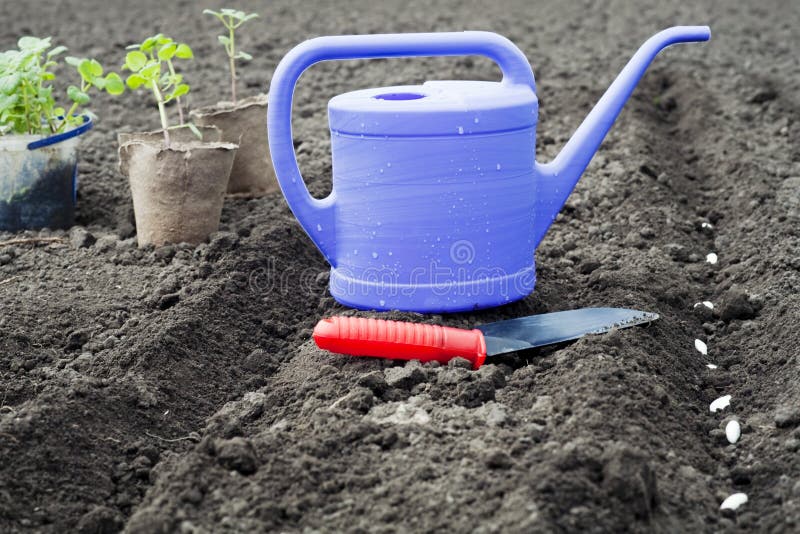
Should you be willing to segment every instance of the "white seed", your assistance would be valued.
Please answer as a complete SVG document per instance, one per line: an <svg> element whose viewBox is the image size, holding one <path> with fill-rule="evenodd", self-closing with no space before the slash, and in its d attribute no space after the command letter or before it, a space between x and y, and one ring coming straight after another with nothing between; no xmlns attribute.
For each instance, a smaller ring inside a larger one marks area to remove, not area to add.
<svg viewBox="0 0 800 534"><path fill-rule="evenodd" d="M725 433L729 443L734 444L738 441L741 435L741 428L739 422L734 420L730 420L727 424L725 428Z"/></svg>
<svg viewBox="0 0 800 534"><path fill-rule="evenodd" d="M709 363L705 365L708 367L706 368L713 370L718 368L718 366L714 364Z"/></svg>
<svg viewBox="0 0 800 534"><path fill-rule="evenodd" d="M707 222L703 222L702 224L701 222L701 227L707 229L711 229L713 228L712 224L711 224Z"/></svg>
<svg viewBox="0 0 800 534"><path fill-rule="evenodd" d="M720 397L713 401L709 406L710 412L715 413L720 410L723 410L729 406L731 399L731 395L726 395L721 397Z"/></svg>
<svg viewBox="0 0 800 534"><path fill-rule="evenodd" d="M694 343L696 350L700 352L701 354L706 355L708 354L708 351L706 343L699 339L695 339Z"/></svg>
<svg viewBox="0 0 800 534"><path fill-rule="evenodd" d="M718 260L718 258L717 254L713 253L709 253L706 257L706 261L711 264L716 264Z"/></svg>
<svg viewBox="0 0 800 534"><path fill-rule="evenodd" d="M721 505L719 510L723 510L727 509L736 511L740 506L748 501L747 495L743 493L734 493L725 499Z"/></svg>
<svg viewBox="0 0 800 534"><path fill-rule="evenodd" d="M696 303L695 303L693 307L696 308L702 305L712 310L714 309L714 306L712 302L708 301L704 301Z"/></svg>

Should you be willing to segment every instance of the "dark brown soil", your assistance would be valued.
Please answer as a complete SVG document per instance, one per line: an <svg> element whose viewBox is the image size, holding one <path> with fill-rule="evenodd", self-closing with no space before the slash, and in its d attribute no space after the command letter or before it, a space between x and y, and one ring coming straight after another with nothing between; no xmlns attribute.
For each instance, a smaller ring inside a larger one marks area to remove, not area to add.
<svg viewBox="0 0 800 534"><path fill-rule="evenodd" d="M710 24L712 42L672 47L656 59L538 252L538 288L527 300L501 308L456 316L387 315L460 326L540 312L599 305L636 307L661 313L657 323L511 357L474 373L457 366L420 368L322 353L310 340L311 327L324 315L346 312L326 293L327 266L277 194L253 200L228 199L220 231L208 244L137 250L127 181L117 172L116 132L155 129L158 119L145 96L95 100L98 124L82 143L78 221L85 229L41 234L66 237L63 244L0 246L0 532L150 532L631 531L642 532L797 531L800 527L800 155L798 33L800 10L790 1L692 3L566 2L369 1L308 4L284 0L245 4L263 15L241 38L255 59L243 68L241 93L263 92L281 55L303 39L330 34L488 29L508 36L530 57L537 76L540 100L539 158L551 159L639 44L651 34L673 24ZM226 73L213 19L199 15L207 1L65 0L0 3L0 46L10 47L21 34L51 35L78 55L95 55L106 64L119 65L126 45L161 30L193 45L197 58L188 74L195 106L227 98ZM348 89L436 79L497 79L497 69L481 58L341 62L316 67L301 80L294 109L299 161L314 195L327 194L331 177L325 101ZM746 492L750 500L735 513L720 513L720 502L732 492ZM729 446L721 429L733 416L743 423L742 440ZM731 408L713 415L707 405L725 393L732 395ZM707 359L693 348L695 337L709 343ZM704 261L712 250L720 256L716 266ZM714 311L693 304L712 300ZM0 234L1 241L29 234Z"/></svg>

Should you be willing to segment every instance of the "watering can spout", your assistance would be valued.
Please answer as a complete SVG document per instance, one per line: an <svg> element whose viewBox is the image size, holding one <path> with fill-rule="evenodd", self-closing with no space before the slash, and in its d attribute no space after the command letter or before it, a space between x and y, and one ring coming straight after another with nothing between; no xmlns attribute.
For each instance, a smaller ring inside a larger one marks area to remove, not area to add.
<svg viewBox="0 0 800 534"><path fill-rule="evenodd" d="M540 178L537 192L536 215L536 232L535 241L537 246L559 212L629 97L651 62L662 49L675 43L707 41L710 37L710 30L708 26L676 26L664 30L649 38L634 55L620 73L554 160L546 164L536 163Z"/></svg>

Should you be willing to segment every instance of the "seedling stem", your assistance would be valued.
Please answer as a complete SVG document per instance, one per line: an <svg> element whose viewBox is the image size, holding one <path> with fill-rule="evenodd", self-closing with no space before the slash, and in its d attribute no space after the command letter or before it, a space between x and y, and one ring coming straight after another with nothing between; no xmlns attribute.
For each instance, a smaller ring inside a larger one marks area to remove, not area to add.
<svg viewBox="0 0 800 534"><path fill-rule="evenodd" d="M165 140L165 146L169 148L170 144L169 129L167 116L163 98L156 82L151 82L151 86L157 103L160 119Z"/></svg>
<svg viewBox="0 0 800 534"><path fill-rule="evenodd" d="M233 52L235 49L235 36L234 27L230 25L229 30L230 48L231 52L229 55L229 62L231 78L231 86L232 100L234 104L237 102L236 86L236 82L237 76L236 77L235 58Z"/></svg>

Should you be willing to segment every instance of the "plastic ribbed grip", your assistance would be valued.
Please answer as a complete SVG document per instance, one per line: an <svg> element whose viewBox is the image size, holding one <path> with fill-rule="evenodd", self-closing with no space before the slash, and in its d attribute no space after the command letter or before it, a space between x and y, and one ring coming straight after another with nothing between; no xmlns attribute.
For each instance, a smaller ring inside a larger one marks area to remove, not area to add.
<svg viewBox="0 0 800 534"><path fill-rule="evenodd" d="M432 325L353 317L332 317L320 321L314 329L313 337L318 347L334 352L356 356L366 356L427 362L434 361L445 363L456 357L462 357L472 362L475 369L479 368L484 362L486 357L486 347L483 335L479 330L468 330Z"/></svg>

